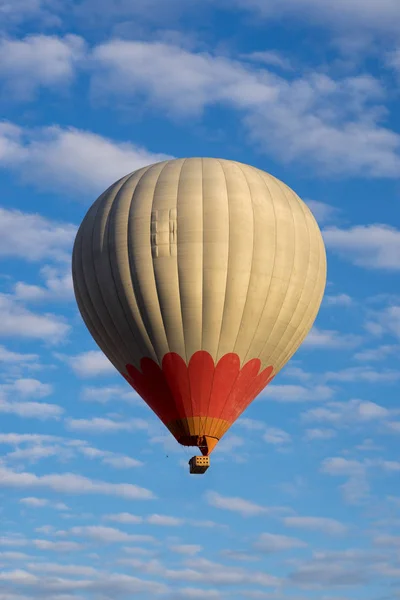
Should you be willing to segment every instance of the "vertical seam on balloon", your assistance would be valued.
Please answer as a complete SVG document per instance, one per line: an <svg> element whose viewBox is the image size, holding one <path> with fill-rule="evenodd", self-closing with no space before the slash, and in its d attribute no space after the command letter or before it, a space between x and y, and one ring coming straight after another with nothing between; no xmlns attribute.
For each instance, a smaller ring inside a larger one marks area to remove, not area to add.
<svg viewBox="0 0 400 600"><path fill-rule="evenodd" d="M229 274L230 252L230 213L229 198L227 181L226 174L224 170L222 162L220 159L215 159L219 164L223 174L225 182L226 192L226 196L228 211L228 255L226 273L225 293L224 300L219 337L214 364L214 368L208 403L207 412L207 416L210 410L210 406L213 389L215 374L218 362L218 356L221 339L225 308L226 304L226 299L228 278ZM212 423L213 425L213 418Z"/></svg>
<svg viewBox="0 0 400 600"><path fill-rule="evenodd" d="M82 262L82 224L78 231L74 245L73 256L73 270L76 274L76 277L73 277L74 290L77 301L78 307L81 313L85 323L90 332L93 336L96 343L97 343L96 337L104 346L108 345L104 341L104 333L100 331L94 322L86 305L85 298L85 293L93 309L93 304L89 295L85 280ZM113 359L112 362L118 365L118 360L115 361L114 350L110 353ZM82 286L85 287L84 294L81 288Z"/></svg>
<svg viewBox="0 0 400 600"><path fill-rule="evenodd" d="M235 349L241 328L242 323L248 298L252 272L253 270L253 264L255 244L255 218L253 200L251 189L250 185L246 177L244 170L241 168L240 163L235 163L238 167L242 174L246 182L250 195L250 199L252 211L253 219L253 238L252 255L250 271L249 276L245 302L243 307L242 316L239 326L234 345L233 346L233 351L235 354ZM221 418L224 411L228 403L232 393L237 380L239 377L241 370L245 363L241 361L240 357L238 354L239 362L239 370L234 380L230 391L225 401L220 413L219 418Z"/></svg>
<svg viewBox="0 0 400 600"><path fill-rule="evenodd" d="M129 319L128 319L124 304L121 299L118 286L116 284L116 280L112 262L108 252L108 258L111 278L113 282L115 293L119 303L125 321L133 339L143 357L147 352L143 352L143 344L142 340L138 340L133 330ZM115 198L111 206L107 219L107 245L110 247L112 216L115 220L115 214L118 209L118 196L122 191L126 184L128 184L137 173L138 172L133 172L126 180L117 193ZM148 166L140 176L136 184L138 183L143 175L149 168ZM134 191L133 189L131 200L132 201ZM130 349L128 346L128 353Z"/></svg>
<svg viewBox="0 0 400 600"><path fill-rule="evenodd" d="M318 315L318 311L316 311L315 314L311 315L306 322L301 322L304 327L304 333L297 338L295 343L292 344L290 349L284 357L284 364L289 360L301 345L307 336L310 332L311 327L315 320ZM319 264L318 270L318 274L315 282L314 291L318 286L320 279L320 269L321 265ZM319 308L323 295L323 289L319 297L319 301L315 303Z"/></svg>
<svg viewBox="0 0 400 600"><path fill-rule="evenodd" d="M179 263L179 252L178 248L179 240L179 233L178 226L176 231L177 237L177 242L176 265L178 285L178 295L180 308L181 320L183 342L185 355L184 360L188 368L188 363L186 347L186 342L183 316L181 296L181 285ZM176 204L177 224L178 222L178 205L179 197L180 181L184 166L188 159L183 159L181 164L179 173L178 178ZM190 400L193 410L193 405L191 396L191 392L189 372L187 367L186 371L188 382L189 388ZM187 425L189 428L188 416L184 402L183 404L184 412L187 421Z"/></svg>
<svg viewBox="0 0 400 600"><path fill-rule="evenodd" d="M274 243L273 266L269 284L265 299L264 304L262 309L256 326L255 326L253 335L249 344L248 349L245 355L244 360L244 364L247 359L252 345L259 329L267 304L276 265L277 239L277 221L275 205L273 195L268 185L266 180L263 178L258 169L251 167L256 173L260 179L262 183L266 189L271 201L272 208L274 215L275 228L274 229L275 245Z"/></svg>
<svg viewBox="0 0 400 600"><path fill-rule="evenodd" d="M81 254L82 268L83 281L87 292L87 297L93 309L93 312L96 316L103 330L103 339L105 335L106 342L105 346L112 349L112 353L116 360L117 364L123 364L122 358L119 354L117 346L99 317L98 317L95 303L92 297L85 273L83 257L83 235L82 237L82 250ZM89 230L90 238L90 245L88 244L90 248L91 254L91 261L93 264L93 239L94 223L101 206L100 201L99 204L96 208L96 211L91 229ZM86 216L85 218L83 227L87 228ZM95 275L94 275L97 285L98 285L97 279Z"/></svg>
<svg viewBox="0 0 400 600"><path fill-rule="evenodd" d="M159 293L155 271L154 261L152 255L152 268L155 287L161 319L162 324L164 329L164 333L168 349L170 353L170 347L165 325L163 314L161 309ZM157 179L155 183L152 201L151 209L151 213L153 212L154 198L156 193L157 185L159 184L160 178L163 172L167 166L169 162L166 162L160 171L158 175ZM162 356L160 365L162 368L162 361L163 357Z"/></svg>
<svg viewBox="0 0 400 600"><path fill-rule="evenodd" d="M135 297L137 301L138 309L149 336L150 341L155 348L154 340L152 338L153 334L152 327L148 327L150 323L147 317L142 294L133 276L132 260L132 250L130 242L132 235L131 237L130 223L131 219L132 201L129 210L128 220L127 224L128 230L127 241L128 239L128 257L130 276ZM167 347L169 352L169 346L167 337L158 295L155 275L153 258L151 252L151 228L149 232L150 238L150 252L152 267L154 288L158 303L158 307L162 324L164 329L164 335ZM151 222L151 214L153 209L154 199L154 195L157 183L168 161L166 161L160 171L154 184L153 195L150 210L150 224ZM160 368L162 365L162 356L160 360L157 352L155 351Z"/></svg>
<svg viewBox="0 0 400 600"><path fill-rule="evenodd" d="M203 330L204 320L203 316L204 304L204 208L205 204L204 199L204 160L205 159L201 158L201 181L202 191L201 195L202 207L202 295L201 316L202 320L201 327L201 339L200 348L203 352ZM208 418L206 416L202 417L200 413L199 428L199 432L200 436L205 434L206 419ZM202 354L202 358L203 364L204 367L204 356Z"/></svg>
<svg viewBox="0 0 400 600"><path fill-rule="evenodd" d="M311 323L316 319L317 314L306 319L306 312L301 323L299 328L306 323L305 333L301 334L291 345L290 348L284 356L283 359L287 362L301 344L309 332L309 323L313 324ZM313 290L313 295L318 285L320 279L321 257L321 253L319 250L318 255L318 267L316 271L317 273L315 283Z"/></svg>
<svg viewBox="0 0 400 600"><path fill-rule="evenodd" d="M247 303L249 297L250 285L253 273L253 265L255 250L255 242L256 244L255 235L255 214L251 187L249 182L247 179L245 172L240 163L235 162L242 174L247 185L249 191L253 220L253 231L252 248L252 252L250 270L248 282L248 286L246 294L245 302L243 307L241 319L233 348L233 352L235 352L237 342L242 326Z"/></svg>
<svg viewBox="0 0 400 600"><path fill-rule="evenodd" d="M315 315L310 317L307 319L303 318L300 327L306 323L306 328L305 332L296 339L296 341L291 344L290 349L284 356L285 363L289 360L296 350L302 343L307 336L309 332L309 328L315 320L317 316L318 312ZM319 249L318 256L318 267L316 271L317 275L316 276L315 284L313 290L313 296L315 291L319 284L320 280L321 258L322 254L325 252L320 239L319 239L318 244ZM324 287L321 293L321 299L322 299ZM304 316L305 318L306 312Z"/></svg>
<svg viewBox="0 0 400 600"><path fill-rule="evenodd" d="M125 342L118 329L112 314L108 307L107 303L104 297L102 289L100 285L97 269L95 265L94 254L94 248L95 232L99 225L99 221L104 214L104 209L101 213L97 211L93 221L93 225L91 233L91 248L93 268L93 273L97 286L100 299L104 306L105 312L108 315L116 336L120 341L128 356L129 354L129 348ZM109 216L117 195L124 183L123 181L118 190L115 194L110 203L110 208L106 218L106 222L104 228L104 234L108 226ZM109 200L109 196L107 194L105 201ZM112 340L113 336L109 335ZM104 245L104 238L103 240L103 247ZM104 208L104 202L103 204L103 210Z"/></svg>
<svg viewBox="0 0 400 600"><path fill-rule="evenodd" d="M293 235L294 239L293 246L293 254L290 274L285 291L285 294L282 300L281 304L277 313L275 322L270 331L262 347L261 351L258 356L259 357L263 354L264 350L271 338L273 332L277 324L284 305L293 275L294 271L296 251L296 229L295 222L293 214L290 203L283 187L277 179L278 186L281 190L282 195L286 199L290 214L292 219L293 227Z"/></svg>
<svg viewBox="0 0 400 600"><path fill-rule="evenodd" d="M311 242L311 234L309 225L307 217L301 202L299 203L307 230L308 236L308 260L306 273L304 278L303 283L302 289L292 315L282 335L284 335L290 326L293 320L298 307L300 304L304 291L308 277L310 269ZM277 367L280 363L280 358L286 354L282 351L277 355L276 362ZM299 322L301 323L303 319ZM294 199L297 201L297 198Z"/></svg>

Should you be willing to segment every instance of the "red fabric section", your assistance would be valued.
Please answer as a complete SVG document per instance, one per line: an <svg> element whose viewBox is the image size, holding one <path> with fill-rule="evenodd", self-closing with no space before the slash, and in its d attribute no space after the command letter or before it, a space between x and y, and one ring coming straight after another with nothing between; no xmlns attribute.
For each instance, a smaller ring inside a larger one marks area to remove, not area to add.
<svg viewBox="0 0 400 600"><path fill-rule="evenodd" d="M126 379L135 390L145 401L160 419L160 420L165 423L179 418L174 397L171 392L161 368L151 358L142 358L141 365L142 372L137 369L133 366L128 364L126 366L128 373Z"/></svg>
<svg viewBox="0 0 400 600"><path fill-rule="evenodd" d="M258 358L251 359L241 369L239 356L232 352L224 355L215 366L212 357L205 351L198 351L191 357L188 367L182 358L176 353L168 353L163 357L162 368L149 358L142 358L140 371L130 364L126 365L128 376L124 377L164 423L189 417L211 417L220 418L233 423L252 401L273 378L273 367L269 366L259 373L261 363Z"/></svg>
<svg viewBox="0 0 400 600"><path fill-rule="evenodd" d="M213 385L207 413L207 416L220 418L222 412L234 385L235 385L240 372L240 360L237 354L229 353L222 357L218 362L215 369Z"/></svg>
<svg viewBox="0 0 400 600"><path fill-rule="evenodd" d="M192 416L191 394L190 389L188 368L184 360L177 353L167 353L162 360L162 369L168 386L171 392L175 402L176 411L181 419Z"/></svg>
<svg viewBox="0 0 400 600"><path fill-rule="evenodd" d="M253 359L245 364L241 371L223 412L221 418L231 423L235 422L236 420L251 403L255 398L270 382L273 378L273 369L272 365L267 367L257 375L260 367L260 363L259 359Z"/></svg>
<svg viewBox="0 0 400 600"><path fill-rule="evenodd" d="M214 376L214 362L210 354L204 351L197 351L190 359L188 368L193 410L193 416L203 416L207 414Z"/></svg>

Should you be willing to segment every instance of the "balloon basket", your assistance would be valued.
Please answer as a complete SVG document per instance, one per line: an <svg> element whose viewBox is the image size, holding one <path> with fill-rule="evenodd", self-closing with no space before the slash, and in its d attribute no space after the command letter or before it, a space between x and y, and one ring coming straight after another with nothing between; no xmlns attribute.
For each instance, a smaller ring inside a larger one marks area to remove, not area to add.
<svg viewBox="0 0 400 600"><path fill-rule="evenodd" d="M189 460L190 474L204 474L210 466L210 460L209 456L194 456Z"/></svg>

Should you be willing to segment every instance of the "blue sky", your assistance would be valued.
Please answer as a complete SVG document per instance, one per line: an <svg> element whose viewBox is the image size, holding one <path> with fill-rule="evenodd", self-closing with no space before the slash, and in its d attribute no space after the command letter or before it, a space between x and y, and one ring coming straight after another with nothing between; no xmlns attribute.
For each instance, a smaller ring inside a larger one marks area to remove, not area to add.
<svg viewBox="0 0 400 600"><path fill-rule="evenodd" d="M0 416L0 600L107 600L144 599L393 600L400 597L399 371L400 325L400 183L400 6L397 0L269 0L121 0L112 3L101 0L0 0L0 108L0 261ZM186 464L192 453L178 445L99 352L82 323L71 290L70 255L75 232L88 207L109 184L130 171L168 156L217 156L251 163L282 179L309 203L321 226L328 250L328 286L318 319L301 350L231 430L212 456L212 467L204 477L189 477Z"/></svg>

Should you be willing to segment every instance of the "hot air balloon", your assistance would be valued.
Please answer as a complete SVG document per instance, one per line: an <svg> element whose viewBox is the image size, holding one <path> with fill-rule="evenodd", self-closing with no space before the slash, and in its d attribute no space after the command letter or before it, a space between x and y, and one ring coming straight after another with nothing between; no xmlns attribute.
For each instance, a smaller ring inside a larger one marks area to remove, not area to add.
<svg viewBox="0 0 400 600"><path fill-rule="evenodd" d="M318 313L326 282L326 254L320 230L309 208L288 186L266 172L239 162L212 158L190 158L163 161L140 169L124 177L109 187L89 209L78 231L74 245L72 270L76 300L86 326L104 354L165 425L181 445L198 447L202 453L189 461L191 473L203 473L208 469L210 452L241 414L295 353L308 333Z"/></svg>

